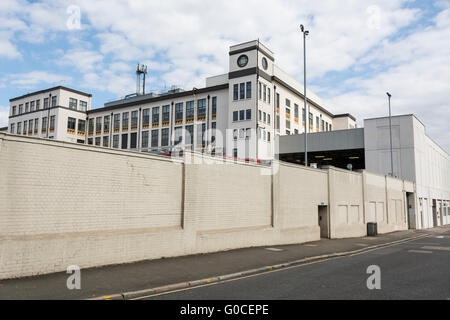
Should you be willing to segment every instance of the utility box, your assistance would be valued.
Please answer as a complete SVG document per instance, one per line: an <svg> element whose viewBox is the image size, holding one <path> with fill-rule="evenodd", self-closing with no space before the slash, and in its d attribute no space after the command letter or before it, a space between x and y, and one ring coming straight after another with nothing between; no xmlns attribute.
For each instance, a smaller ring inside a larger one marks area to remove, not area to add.
<svg viewBox="0 0 450 320"><path fill-rule="evenodd" d="M370 222L368 223L367 224L367 236L368 236L372 237L377 236L378 232L377 231L377 223Z"/></svg>

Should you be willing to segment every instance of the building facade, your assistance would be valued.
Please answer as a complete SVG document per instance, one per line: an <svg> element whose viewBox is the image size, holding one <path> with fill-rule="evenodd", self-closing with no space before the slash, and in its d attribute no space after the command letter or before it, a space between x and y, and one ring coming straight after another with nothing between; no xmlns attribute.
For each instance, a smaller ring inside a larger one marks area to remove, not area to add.
<svg viewBox="0 0 450 320"><path fill-rule="evenodd" d="M355 120L350 114L334 115L325 108L321 100L313 92L307 91L307 111L304 106L303 86L276 65L274 53L257 40L229 47L229 73L207 78L205 87L188 91L177 89L161 94L136 95L105 104L103 108L91 109L91 95L63 87L54 88L11 99L11 111L8 128L10 133L82 143L104 147L149 152L155 151L166 152L187 149L243 159L255 159L272 160L275 153L275 136L301 134L306 129L310 132L323 132L355 127Z"/></svg>

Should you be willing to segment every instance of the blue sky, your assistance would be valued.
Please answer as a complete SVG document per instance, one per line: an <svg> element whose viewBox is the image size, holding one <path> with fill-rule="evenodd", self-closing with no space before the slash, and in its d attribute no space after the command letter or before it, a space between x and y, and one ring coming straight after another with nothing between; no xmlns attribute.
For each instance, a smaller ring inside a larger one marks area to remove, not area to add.
<svg viewBox="0 0 450 320"><path fill-rule="evenodd" d="M143 1L139 0L121 1L56 0L48 1L2 0L0 4L0 126L7 125L9 98L56 85L64 85L93 94L93 108L102 107L104 103L133 92L135 88L134 70L137 62L147 63L150 68L147 91L162 91L174 85L187 89L204 86L205 77L228 72L228 46L259 38L275 53L277 65L301 81L302 77L301 35L298 29L300 23L306 24L311 33L308 39L308 85L324 102L326 107L336 113L353 113L361 125L364 118L380 116L387 114L386 90L393 94L393 114L415 113L427 126L428 134L449 152L450 134L448 129L450 84L450 1L410 1L406 0L350 1L270 1L266 0L230 1Z"/></svg>

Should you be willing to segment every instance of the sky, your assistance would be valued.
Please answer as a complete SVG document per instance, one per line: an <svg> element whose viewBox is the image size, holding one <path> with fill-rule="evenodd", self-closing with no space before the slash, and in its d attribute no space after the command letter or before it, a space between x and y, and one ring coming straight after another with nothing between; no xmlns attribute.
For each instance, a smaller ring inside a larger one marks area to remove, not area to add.
<svg viewBox="0 0 450 320"><path fill-rule="evenodd" d="M326 108L335 114L350 113L356 117L361 127L365 118L386 116L388 112L387 90L392 94L392 114L415 114L425 124L428 135L450 154L450 1L374 0L326 0L316 1L294 0L220 0L166 0L162 1L150 0L46 0L40 1L0 0L0 127L8 125L9 99L34 91L61 85L93 94L93 108L100 108L106 103L136 91L135 69L138 62L149 65L146 92L162 92L174 85L188 90L194 87L204 87L206 77L227 73L229 46L258 38L274 52L277 65L303 83L303 46L299 25L304 24L310 32L307 41L307 86L322 99Z"/></svg>

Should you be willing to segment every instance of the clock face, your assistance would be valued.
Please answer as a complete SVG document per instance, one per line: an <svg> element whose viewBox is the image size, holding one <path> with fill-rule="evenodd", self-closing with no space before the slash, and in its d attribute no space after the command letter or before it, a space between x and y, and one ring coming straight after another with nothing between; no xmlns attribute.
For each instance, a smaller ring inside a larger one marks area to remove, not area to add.
<svg viewBox="0 0 450 320"><path fill-rule="evenodd" d="M267 71L268 65L268 63L266 58L264 56L262 59L262 65L265 71L266 69Z"/></svg>
<svg viewBox="0 0 450 320"><path fill-rule="evenodd" d="M246 55L242 55L238 58L237 62L239 67L244 67L248 64L248 60L249 60L247 56Z"/></svg>

